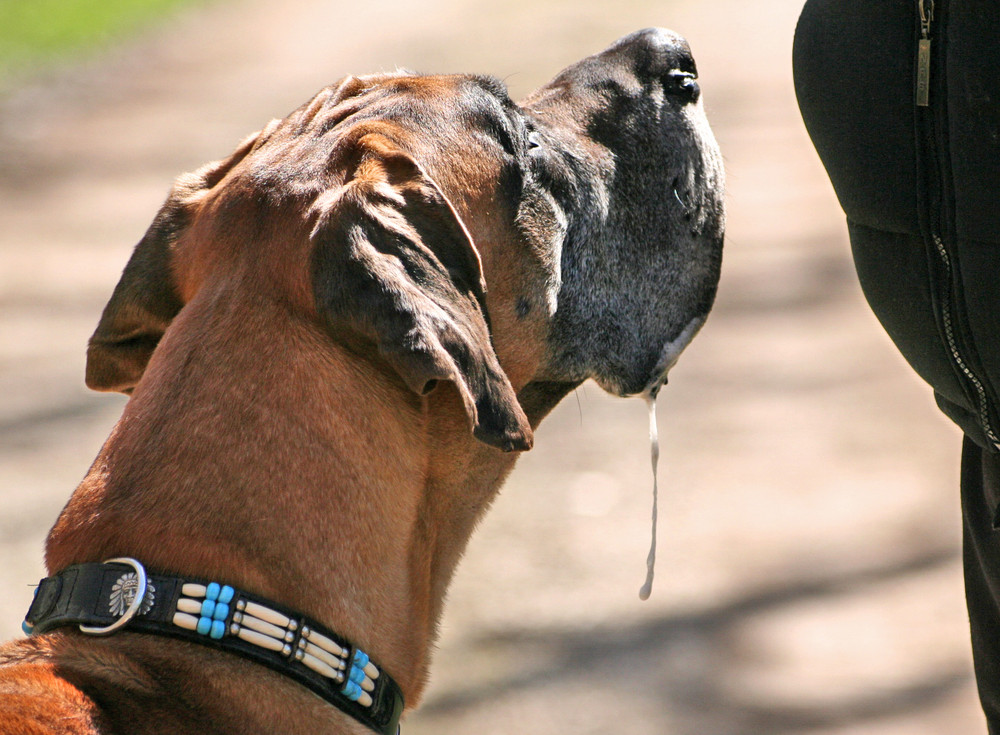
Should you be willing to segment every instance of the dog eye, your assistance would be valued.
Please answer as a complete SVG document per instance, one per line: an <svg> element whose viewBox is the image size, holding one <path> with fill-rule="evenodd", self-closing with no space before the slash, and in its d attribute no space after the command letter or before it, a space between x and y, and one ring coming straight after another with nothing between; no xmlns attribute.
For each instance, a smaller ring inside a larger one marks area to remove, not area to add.
<svg viewBox="0 0 1000 735"><path fill-rule="evenodd" d="M537 148L542 145L541 137L537 131L531 131L528 135L527 139L528 143L529 150Z"/></svg>

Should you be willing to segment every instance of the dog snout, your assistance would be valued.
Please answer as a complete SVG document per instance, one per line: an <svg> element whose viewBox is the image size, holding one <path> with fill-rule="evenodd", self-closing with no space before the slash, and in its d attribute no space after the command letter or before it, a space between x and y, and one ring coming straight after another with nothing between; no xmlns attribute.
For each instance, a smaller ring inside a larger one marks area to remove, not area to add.
<svg viewBox="0 0 1000 735"><path fill-rule="evenodd" d="M551 137L576 145L577 156L546 159L557 173L550 180L573 182L552 193L564 199L568 233L559 253L561 278L549 341L551 355L545 376L553 381L593 378L609 393L624 396L655 390L692 337L712 306L719 277L725 217L723 162L701 105L696 66L687 41L671 31L652 27L629 35L603 51L568 68L526 102L527 109L558 134Z"/></svg>

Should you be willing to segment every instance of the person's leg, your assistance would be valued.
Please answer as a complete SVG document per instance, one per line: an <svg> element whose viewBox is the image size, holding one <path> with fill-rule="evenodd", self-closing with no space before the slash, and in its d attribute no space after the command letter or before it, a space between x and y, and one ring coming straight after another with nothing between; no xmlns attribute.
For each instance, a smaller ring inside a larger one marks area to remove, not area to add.
<svg viewBox="0 0 1000 735"><path fill-rule="evenodd" d="M963 550L966 594L970 623L975 671L980 697L991 735L1000 735L1000 533L994 526L1000 488L1000 457L986 452L966 438L963 447L961 482L964 529Z"/></svg>

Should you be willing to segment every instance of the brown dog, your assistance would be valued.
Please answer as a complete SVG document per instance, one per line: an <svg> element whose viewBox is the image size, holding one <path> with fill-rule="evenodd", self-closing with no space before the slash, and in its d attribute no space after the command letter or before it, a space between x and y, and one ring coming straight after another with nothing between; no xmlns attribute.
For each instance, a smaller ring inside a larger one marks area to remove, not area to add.
<svg viewBox="0 0 1000 735"><path fill-rule="evenodd" d="M43 584L28 620L38 624L70 595L67 567L127 556L159 574L225 582L239 590L326 626L342 640L367 652L412 708L421 696L444 593L473 528L546 412L587 377L619 396L655 391L710 310L719 273L723 232L722 164L701 108L692 57L684 40L667 31L646 29L571 67L517 106L491 77L394 74L347 78L244 142L231 157L180 178L125 269L89 346L87 385L132 394L119 423L56 523L47 542L47 568L64 574ZM361 733L395 727L391 713L375 724L334 705L260 653L261 664L147 629L164 604L181 620L181 580L171 596L151 587L175 584L157 577L123 598L129 567L110 565L117 586L101 593L127 624L121 633L99 637L61 626L0 648L0 733ZM235 632L242 617L232 611L215 615ZM306 647L293 620L286 635Z"/></svg>

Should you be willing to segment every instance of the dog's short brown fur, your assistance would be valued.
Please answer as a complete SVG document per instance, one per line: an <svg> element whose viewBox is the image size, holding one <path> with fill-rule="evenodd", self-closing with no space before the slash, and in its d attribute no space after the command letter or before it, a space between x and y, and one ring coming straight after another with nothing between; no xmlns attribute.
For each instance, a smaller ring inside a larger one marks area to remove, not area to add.
<svg viewBox="0 0 1000 735"><path fill-rule="evenodd" d="M703 115L688 45L673 33L647 29L569 68L519 106L511 102L499 81L483 77L392 74L345 79L247 140L227 159L180 178L127 266L90 343L86 381L92 388L132 393L120 421L48 536L46 561L53 572L75 563L130 555L155 571L226 580L318 619L367 650L400 684L410 708L420 700L444 593L472 530L544 414L589 376L614 393L628 395L656 386L711 307L720 265L723 223L721 163ZM127 632L100 639L67 628L0 648L0 731L7 733L364 733L364 728L289 679L241 659L194 645Z"/></svg>

